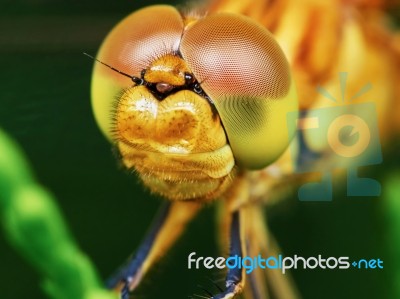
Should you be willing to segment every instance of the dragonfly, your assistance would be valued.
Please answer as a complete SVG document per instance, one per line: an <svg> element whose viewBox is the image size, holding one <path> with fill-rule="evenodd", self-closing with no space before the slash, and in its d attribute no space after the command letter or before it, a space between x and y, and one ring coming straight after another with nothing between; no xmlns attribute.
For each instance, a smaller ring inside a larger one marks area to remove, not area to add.
<svg viewBox="0 0 400 299"><path fill-rule="evenodd" d="M169 5L158 5L146 7L132 13L115 26L107 36L96 55L91 88L93 111L100 130L117 150L119 158L127 169L132 170L151 192L164 198L165 202L146 237L135 253L107 282L108 288L116 290L122 299L127 299L143 280L151 267L167 252L183 232L185 227L205 204L216 201L223 206L221 232L230 256L277 255L280 250L265 224L262 204L270 204L291 185L302 180L295 172L311 156L315 157L311 169L320 171L330 158L325 154L328 144L306 133L297 134L299 122L287 120L289 114L293 120L323 107L324 97L334 98L327 90L335 90L338 73L342 72L341 83L347 80L346 91L343 84L335 92L358 95L367 90L364 86L367 72L379 72L382 76L374 77L374 89L366 96L374 101L382 140L393 125L385 122L380 116L389 114L389 108L398 91L394 87L399 74L391 65L398 53L395 46L385 47L394 35L384 27L374 27L373 32L389 32L381 38L366 33L377 16L361 21L357 13L363 9L378 10L383 8L365 1L357 2L328 1L246 1L216 0L209 3L207 15L191 11L184 13ZM206 290L205 298L233 298L244 292L246 298L300 298L290 276L268 269L255 271L248 276L241 267L227 270L224 286L215 295ZM359 103L358 97L354 97L353 105ZM315 85L326 86L323 90Z"/></svg>

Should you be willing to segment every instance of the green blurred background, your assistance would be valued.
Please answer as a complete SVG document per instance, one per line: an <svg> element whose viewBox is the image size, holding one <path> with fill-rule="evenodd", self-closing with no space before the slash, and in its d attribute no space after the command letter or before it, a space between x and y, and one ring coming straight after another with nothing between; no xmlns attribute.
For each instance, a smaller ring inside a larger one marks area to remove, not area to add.
<svg viewBox="0 0 400 299"><path fill-rule="evenodd" d="M162 199L152 196L139 184L134 176L121 169L110 147L97 128L91 112L89 88L93 62L81 53L85 52L95 54L104 36L122 18L137 8L155 3L167 3L154 1L126 1L28 0L21 1L1 0L0 9L0 125L22 146L40 182L55 194L69 225L81 247L91 258L105 279L138 246ZM382 182L384 191L381 198L346 198L341 180L335 182L334 201L325 203L298 202L295 195L268 211L268 222L285 255L322 256L349 256L353 259L366 258L380 258L384 260L385 270L309 271L299 270L291 272L304 298L396 298L393 292L393 279L399 270L393 257L393 250L400 247L394 240L393 234L400 234L399 228L393 228L383 204L387 177L399 168L398 143L394 140L384 151L384 163L367 169L368 174ZM155 268L137 293L139 298L186 298L194 293L201 293L198 283L212 290L208 277L214 280L224 277L216 271L187 270L187 255L194 250L200 255L218 256L214 212L214 206L205 209L188 228L188 232L160 264ZM25 298L36 299L45 297L38 284L38 277L33 268L11 249L4 238L4 234L0 233L0 299Z"/></svg>

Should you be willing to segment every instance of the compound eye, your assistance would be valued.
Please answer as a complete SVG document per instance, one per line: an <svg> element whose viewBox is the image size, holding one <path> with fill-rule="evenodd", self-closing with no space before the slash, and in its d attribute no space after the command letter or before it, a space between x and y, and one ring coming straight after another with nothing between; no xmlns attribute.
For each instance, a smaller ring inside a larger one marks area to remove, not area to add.
<svg viewBox="0 0 400 299"><path fill-rule="evenodd" d="M174 53L178 50L181 37L184 27L183 21L179 12L174 7L163 5L157 5L141 9L129 15L114 27L103 42L96 58L112 66L116 69L132 76L141 77L141 72L155 56L167 53ZM113 109L113 103L123 90L133 85L132 81L128 78L96 62L94 67L92 79L92 104L95 117L100 128L107 138L111 140L111 120L110 113Z"/></svg>
<svg viewBox="0 0 400 299"><path fill-rule="evenodd" d="M180 52L203 89L214 103L224 125L228 139L238 165L249 169L261 169L276 160L285 150L294 134L294 128L289 128L286 119L288 112L297 111L297 97L294 84L290 72L288 63L281 49L271 34L264 28L247 17L225 13L220 13L207 16L191 26L183 35L180 47Z"/></svg>

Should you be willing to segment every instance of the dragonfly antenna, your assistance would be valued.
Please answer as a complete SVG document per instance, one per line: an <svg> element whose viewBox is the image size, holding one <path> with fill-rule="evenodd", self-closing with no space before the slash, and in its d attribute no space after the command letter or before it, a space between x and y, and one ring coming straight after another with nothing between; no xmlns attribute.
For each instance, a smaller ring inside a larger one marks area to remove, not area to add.
<svg viewBox="0 0 400 299"><path fill-rule="evenodd" d="M130 75L115 68L110 65L103 62L89 54L85 52L83 52L84 55L98 62L114 71L115 71L120 74L130 78L134 82L139 85L143 84L143 79L133 76Z"/></svg>

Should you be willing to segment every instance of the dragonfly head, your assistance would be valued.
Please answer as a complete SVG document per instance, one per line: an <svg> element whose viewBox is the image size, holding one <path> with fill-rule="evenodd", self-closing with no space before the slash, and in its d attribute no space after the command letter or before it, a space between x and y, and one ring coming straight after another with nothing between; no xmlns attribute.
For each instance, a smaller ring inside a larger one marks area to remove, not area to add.
<svg viewBox="0 0 400 299"><path fill-rule="evenodd" d="M148 7L135 12L120 22L105 39L96 58L109 68L95 64L92 83L92 100L95 117L102 131L118 148L124 165L135 170L147 186L154 192L173 200L212 199L219 196L228 188L237 169L258 170L274 162L286 149L295 131L287 127L286 114L297 110L297 96L287 61L280 47L268 31L250 19L243 16L225 13L214 14L189 21L173 7L162 5Z"/></svg>

